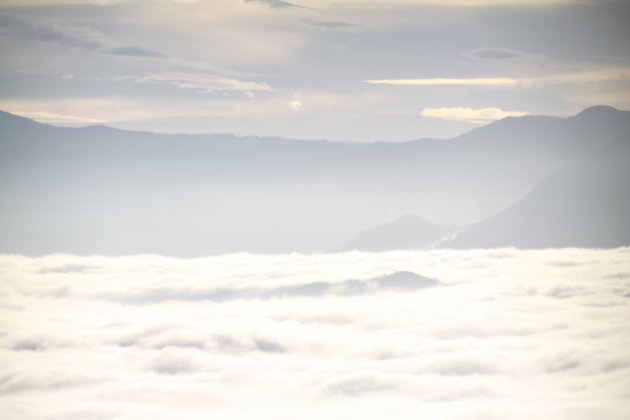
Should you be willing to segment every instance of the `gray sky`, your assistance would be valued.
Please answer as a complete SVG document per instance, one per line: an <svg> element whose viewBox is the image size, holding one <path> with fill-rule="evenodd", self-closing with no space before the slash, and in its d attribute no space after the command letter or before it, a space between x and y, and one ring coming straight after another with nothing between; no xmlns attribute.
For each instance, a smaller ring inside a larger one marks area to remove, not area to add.
<svg viewBox="0 0 630 420"><path fill-rule="evenodd" d="M0 0L0 109L58 125L106 124L115 127L166 132L231 132L235 134L357 141L402 141L426 137L451 137L481 124L510 115L536 114L569 115L591 105L604 104L630 110L630 2L602 0L401 0L378 1L276 0L93 0Z"/></svg>

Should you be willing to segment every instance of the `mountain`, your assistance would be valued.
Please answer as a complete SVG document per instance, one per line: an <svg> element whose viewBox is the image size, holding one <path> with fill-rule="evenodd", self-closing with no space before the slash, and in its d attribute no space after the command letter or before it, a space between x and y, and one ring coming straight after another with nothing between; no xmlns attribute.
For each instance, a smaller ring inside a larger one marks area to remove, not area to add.
<svg viewBox="0 0 630 420"><path fill-rule="evenodd" d="M460 248L486 248L510 246L521 248L580 247L610 248L630 245L630 131L615 143L607 146L585 162L562 170L546 179L522 200L498 215L471 227L445 246Z"/></svg>
<svg viewBox="0 0 630 420"><path fill-rule="evenodd" d="M451 140L424 139L405 143L342 143L234 136L229 134L171 135L128 131L99 126L79 128L54 127L0 112L0 252L39 255L54 252L118 255L148 253L181 256L194 256L241 251L269 253L323 251L340 245L367 227L385 224L391 214L417 214L440 225L465 225L493 216L518 201L545 178L566 167L580 163L630 129L629 112L596 106L570 118L535 116L503 119Z"/></svg>
<svg viewBox="0 0 630 420"><path fill-rule="evenodd" d="M413 214L408 214L392 222L360 232L354 239L340 249L339 251L355 250L368 251L382 251L400 249L416 249L427 248L438 243L442 239L453 230L433 224Z"/></svg>

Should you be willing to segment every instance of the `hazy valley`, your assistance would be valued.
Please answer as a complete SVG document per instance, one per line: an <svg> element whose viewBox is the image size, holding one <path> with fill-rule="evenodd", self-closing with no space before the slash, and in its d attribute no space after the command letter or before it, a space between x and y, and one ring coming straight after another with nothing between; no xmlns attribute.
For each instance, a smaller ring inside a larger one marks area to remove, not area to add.
<svg viewBox="0 0 630 420"><path fill-rule="evenodd" d="M539 248L563 246L610 247L630 245L630 229L625 215L630 213L629 170L630 112L596 106L570 118L532 116L504 119L449 140L424 139L405 143L347 143L213 135L169 135L117 130L101 126L81 128L53 127L5 113L0 120L2 213L0 219L0 252L39 255L56 252L115 255L146 253L191 257L242 251L264 253L303 252L328 252L346 249L377 250L423 248L435 246L466 248L508 246Z"/></svg>

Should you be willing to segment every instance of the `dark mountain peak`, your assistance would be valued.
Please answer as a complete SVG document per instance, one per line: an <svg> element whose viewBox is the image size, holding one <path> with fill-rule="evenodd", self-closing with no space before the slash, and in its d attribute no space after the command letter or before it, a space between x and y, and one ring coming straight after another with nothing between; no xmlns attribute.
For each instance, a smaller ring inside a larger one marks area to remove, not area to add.
<svg viewBox="0 0 630 420"><path fill-rule="evenodd" d="M423 276L413 272L407 271L400 271L375 279L374 280L379 288L388 289L395 289L411 291L413 290L440 285L437 280Z"/></svg>
<svg viewBox="0 0 630 420"><path fill-rule="evenodd" d="M617 109L613 107L605 105L598 105L596 106L588 107L578 114L577 113L576 117L584 117L599 116L610 115L612 114L617 115L624 112Z"/></svg>
<svg viewBox="0 0 630 420"><path fill-rule="evenodd" d="M597 105L585 109L578 114L568 118L562 118L550 116L533 114L516 117L507 117L474 129L457 137L468 140L488 137L501 134L507 137L518 137L519 133L525 130L536 130L539 132L547 132L554 129L558 124L565 125L566 120L575 120L591 124L604 123L602 124L617 123L622 123L630 117L630 112L619 110L613 107L605 105ZM529 136L533 133L526 133Z"/></svg>
<svg viewBox="0 0 630 420"><path fill-rule="evenodd" d="M471 227L445 246L457 248L491 248L512 246L537 249L562 247L611 248L630 245L630 225L627 221L627 216L630 212L630 187L627 182L630 177L630 168L628 161L630 142L616 142L609 145L577 165L566 167L548 177L522 199L496 216Z"/></svg>
<svg viewBox="0 0 630 420"><path fill-rule="evenodd" d="M84 129L93 130L115 130L117 129L104 125L100 124L98 125L92 125L84 127L83 127Z"/></svg>
<svg viewBox="0 0 630 420"><path fill-rule="evenodd" d="M0 111L0 132L3 138L1 140L7 140L5 139L25 136L29 136L36 132L42 132L49 129L54 129L51 126L37 122L31 119L20 116L3 111Z"/></svg>
<svg viewBox="0 0 630 420"><path fill-rule="evenodd" d="M528 136L530 131L539 132L546 132L554 124L561 120L561 118L543 115L526 115L517 117L507 117L473 129L455 138L455 140L461 140L465 142L503 140L507 138L511 138L520 137L520 132Z"/></svg>
<svg viewBox="0 0 630 420"><path fill-rule="evenodd" d="M359 233L352 241L341 249L350 250L350 249L372 251L381 251L395 249L414 249L427 247L437 242L450 231L448 229L434 224L412 213L408 213L402 217L392 222L370 229L365 230Z"/></svg>
<svg viewBox="0 0 630 420"><path fill-rule="evenodd" d="M31 119L14 114L4 111L0 110L0 124L4 125L9 124L15 125L20 124L25 125L23 126L29 125L33 126L38 125L46 125L37 122Z"/></svg>
<svg viewBox="0 0 630 420"><path fill-rule="evenodd" d="M576 122L578 129L582 130L591 128L592 127L599 127L598 130L608 130L614 127L622 128L622 132L626 132L630 123L630 112L616 109L610 106L605 106L601 105L590 107L585 109L574 117L568 119Z"/></svg>
<svg viewBox="0 0 630 420"><path fill-rule="evenodd" d="M84 132L88 132L91 134L98 134L102 135L113 134L126 134L124 133L133 134L139 134L141 135L147 132L140 132L127 130L123 130L99 124L100 125L91 125L78 128Z"/></svg>

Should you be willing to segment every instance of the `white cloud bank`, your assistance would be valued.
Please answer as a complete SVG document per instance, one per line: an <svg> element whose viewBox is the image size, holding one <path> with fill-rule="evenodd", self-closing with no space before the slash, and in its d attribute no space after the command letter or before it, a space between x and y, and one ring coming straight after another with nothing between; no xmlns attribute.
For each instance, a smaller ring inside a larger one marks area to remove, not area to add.
<svg viewBox="0 0 630 420"><path fill-rule="evenodd" d="M630 387L630 324L626 322L630 307L630 247L613 250L563 250L521 251L512 249L455 251L451 250L268 256L240 254L194 259L141 256L115 258L54 255L40 258L0 255L0 359L4 368L0 379L0 408L4 419L215 419L344 419L351 418L512 419L551 418L560 420L625 419L630 408L627 392ZM346 281L373 279L395 271L411 271L440 281L436 286L412 290L373 286L369 293L339 294L337 285L358 285ZM284 290L278 294L252 293L263 290Z"/></svg>
<svg viewBox="0 0 630 420"><path fill-rule="evenodd" d="M425 108L419 114L424 117L437 118L448 120L465 121L475 123L486 123L490 121L502 119L508 117L518 117L528 115L530 114L527 112L515 111L506 111L495 107L475 109L464 107L454 107L450 108L445 107L441 108Z"/></svg>

